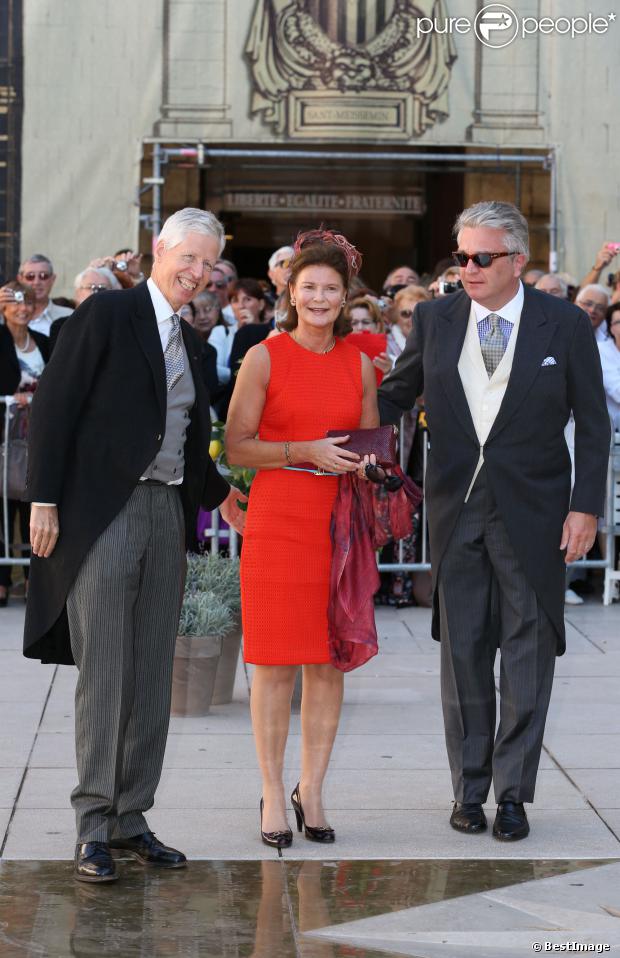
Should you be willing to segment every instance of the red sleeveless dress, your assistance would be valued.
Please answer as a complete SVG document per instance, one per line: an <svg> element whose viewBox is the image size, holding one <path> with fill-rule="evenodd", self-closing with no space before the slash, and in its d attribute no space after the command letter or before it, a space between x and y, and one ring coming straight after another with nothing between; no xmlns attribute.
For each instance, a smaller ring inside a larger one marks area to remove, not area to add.
<svg viewBox="0 0 620 958"><path fill-rule="evenodd" d="M327 618L331 559L330 522L339 478L283 469L259 470L251 486L241 558L241 586L244 658L247 662L260 665L320 664L329 662ZM363 394L360 351L339 339L331 352L319 355L301 347L285 332L262 343L269 350L271 363L270 378L258 435L263 441L303 441L324 438L328 429L359 429Z"/></svg>

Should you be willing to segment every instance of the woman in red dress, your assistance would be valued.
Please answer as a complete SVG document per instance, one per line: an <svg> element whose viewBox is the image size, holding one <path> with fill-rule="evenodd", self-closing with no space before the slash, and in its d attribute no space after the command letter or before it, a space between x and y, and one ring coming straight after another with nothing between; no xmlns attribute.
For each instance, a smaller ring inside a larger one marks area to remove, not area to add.
<svg viewBox="0 0 620 958"><path fill-rule="evenodd" d="M364 470L356 455L340 448L345 439L325 439L327 430L367 428L379 425L374 369L368 357L342 339L347 327L342 313L350 280L358 271L362 257L342 236L326 231L313 231L298 238L289 284L290 307L282 332L249 350L239 373L227 420L226 445L229 462L258 469L250 494L241 561L242 608L245 661L255 665L251 694L252 722L263 783L261 834L265 843L285 848L293 838L287 823L283 771L292 695L297 668L303 665L301 778L291 798L299 827L311 841L333 842L335 832L326 824L321 791L338 725L343 691L343 674L329 663L327 614L331 555L330 520L340 474Z"/></svg>

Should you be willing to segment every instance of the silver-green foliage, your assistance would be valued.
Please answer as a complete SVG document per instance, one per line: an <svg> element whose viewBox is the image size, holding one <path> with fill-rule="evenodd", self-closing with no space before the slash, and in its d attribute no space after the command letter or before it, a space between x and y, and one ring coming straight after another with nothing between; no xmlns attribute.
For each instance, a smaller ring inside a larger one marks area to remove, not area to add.
<svg viewBox="0 0 620 958"><path fill-rule="evenodd" d="M235 626L235 618L230 607L221 601L220 597L212 591L194 591L189 593L186 589L181 611L178 634L185 636L227 635Z"/></svg>
<svg viewBox="0 0 620 958"><path fill-rule="evenodd" d="M222 604L226 605L234 612L238 612L240 608L239 560L222 557L218 554L208 554L204 555L188 554L187 561L186 593L201 592L213 592Z"/></svg>

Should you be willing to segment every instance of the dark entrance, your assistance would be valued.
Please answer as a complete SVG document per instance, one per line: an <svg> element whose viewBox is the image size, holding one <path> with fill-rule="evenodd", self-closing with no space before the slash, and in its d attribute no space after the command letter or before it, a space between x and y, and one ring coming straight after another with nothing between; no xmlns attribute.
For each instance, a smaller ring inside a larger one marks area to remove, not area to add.
<svg viewBox="0 0 620 958"><path fill-rule="evenodd" d="M299 231L323 224L343 232L364 254L362 277L371 288L379 289L387 273L397 265L408 264L422 273L431 271L437 259L449 254L451 225L462 204L463 192L463 175L409 168L406 164L367 160L295 160L294 154L285 160L219 160L201 171L201 205L218 212L230 237L226 253L236 264L243 275L265 276L269 255L280 246L291 244Z"/></svg>
<svg viewBox="0 0 620 958"><path fill-rule="evenodd" d="M252 157L252 145L221 158L208 151L203 166L183 156L169 160L161 171L165 182L161 218L182 206L195 205L212 210L224 221L228 238L225 255L236 263L241 275L265 278L268 258L279 246L291 244L299 231L322 224L342 231L363 253L362 277L371 288L379 290L387 273L397 265L411 265L421 274L431 272L437 260L450 254L452 223L462 207L464 191L464 167L446 169L436 164L385 158L381 148L364 148L363 157L352 156L356 147L339 148L337 158L313 144L311 159L304 155L304 150L287 149L286 155L278 155L277 146L270 156Z"/></svg>

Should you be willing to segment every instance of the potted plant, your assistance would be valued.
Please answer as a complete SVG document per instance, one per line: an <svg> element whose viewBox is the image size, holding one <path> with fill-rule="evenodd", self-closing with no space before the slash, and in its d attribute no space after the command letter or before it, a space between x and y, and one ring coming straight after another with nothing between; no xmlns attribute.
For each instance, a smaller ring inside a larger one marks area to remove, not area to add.
<svg viewBox="0 0 620 958"><path fill-rule="evenodd" d="M239 560L227 558L216 554L188 555L188 566L186 584L186 591L197 593L211 593L217 596L221 604L231 611L232 627L223 638L221 655L217 667L217 671L212 701L213 705L229 704L232 700L234 683L242 638L240 616L241 605L239 573Z"/></svg>
<svg viewBox="0 0 620 958"><path fill-rule="evenodd" d="M181 612L173 666L172 714L177 716L206 715L209 711L215 686L217 669L222 651L224 637L234 629L239 618L216 591L196 588L197 579L196 568L199 562L206 562L214 557L191 556L188 563L195 573L188 575Z"/></svg>

